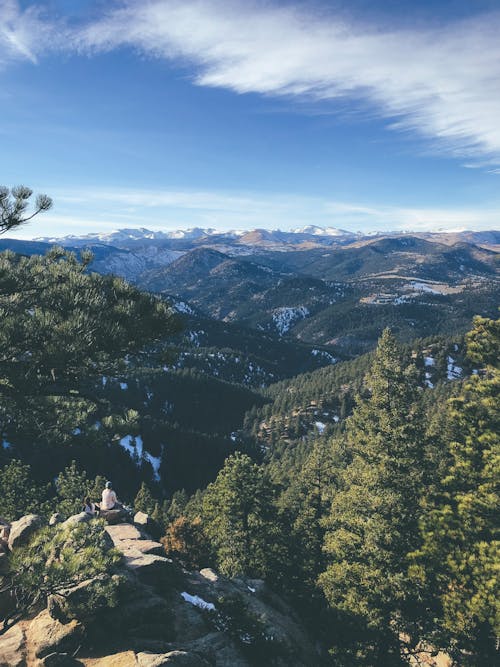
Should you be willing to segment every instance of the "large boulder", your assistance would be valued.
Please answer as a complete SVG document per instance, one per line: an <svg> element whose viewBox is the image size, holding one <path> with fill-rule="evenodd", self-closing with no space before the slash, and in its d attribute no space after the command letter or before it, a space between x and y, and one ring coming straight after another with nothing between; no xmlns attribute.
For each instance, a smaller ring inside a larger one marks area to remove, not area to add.
<svg viewBox="0 0 500 667"><path fill-rule="evenodd" d="M132 520L135 522L133 523L145 528L149 525L151 525L152 521L151 517L146 513L139 511L134 515L134 519Z"/></svg>
<svg viewBox="0 0 500 667"><path fill-rule="evenodd" d="M218 602L219 599L234 600L235 604L228 610L231 615L238 614L234 621L242 628L247 622L250 633L254 632L253 627L255 622L259 623L262 632L272 640L269 645L269 650L274 651L294 666L317 664L320 657L311 639L304 630L300 619L292 608L279 596L274 593L260 580L238 579L229 579L209 569L205 569L198 573L194 572L185 575L185 590L192 596L197 596L207 602L214 602L217 612L228 613ZM214 648L217 659L217 665L230 665L235 656L222 658L222 654L234 653L234 646L230 646L226 635L226 643L221 649ZM204 646L207 638L199 637L195 642L203 644L195 647L194 642L188 647L205 655ZM203 613L188 597L185 605L199 613ZM185 636L182 625L178 624L176 628L178 638ZM245 664L245 660L238 649L239 659L244 661L239 664ZM227 620L231 623L231 617ZM292 662L290 656L294 657Z"/></svg>
<svg viewBox="0 0 500 667"><path fill-rule="evenodd" d="M132 651L122 651L124 652L114 653L107 656L92 659L92 667L137 667L137 662L135 653Z"/></svg>
<svg viewBox="0 0 500 667"><path fill-rule="evenodd" d="M99 517L105 520L108 524L113 525L118 524L128 517L129 515L127 511L123 509L115 509L111 510L101 510L99 513Z"/></svg>
<svg viewBox="0 0 500 667"><path fill-rule="evenodd" d="M144 554L150 554L160 556L165 556L165 549L161 543L148 539L142 540L122 540L115 546L125 555L132 550L137 550Z"/></svg>
<svg viewBox="0 0 500 667"><path fill-rule="evenodd" d="M61 523L61 527L65 528L77 524L82 523L86 523L92 519L91 515L85 512L81 512L71 516L67 519Z"/></svg>
<svg viewBox="0 0 500 667"><path fill-rule="evenodd" d="M29 514L12 523L8 543L10 550L26 544L34 533L44 525L45 521L40 515L33 514Z"/></svg>
<svg viewBox="0 0 500 667"><path fill-rule="evenodd" d="M134 516L133 520L134 524L140 528L145 531L155 539L159 539L162 535L162 531L158 522L153 519L150 515L139 511Z"/></svg>
<svg viewBox="0 0 500 667"><path fill-rule="evenodd" d="M94 578L85 580L74 586L61 591L60 594L53 594L48 596L47 609L52 618L62 623L67 623L74 619L78 619L82 620L84 614L85 618L96 615L102 609L108 606L108 600L106 597L106 591L103 587L112 582L112 577L106 574L102 574Z"/></svg>
<svg viewBox="0 0 500 667"><path fill-rule="evenodd" d="M162 587L161 586L173 580L175 576L176 572L172 559L151 554L147 554L143 553L137 549L128 549L124 555L124 565L139 578L144 583Z"/></svg>
<svg viewBox="0 0 500 667"><path fill-rule="evenodd" d="M124 540L140 540L143 536L139 529L133 525L124 523L124 524L106 526L105 530L111 538L115 547L120 548L120 542Z"/></svg>
<svg viewBox="0 0 500 667"><path fill-rule="evenodd" d="M25 667L26 663L25 656L25 636L22 627L18 624L8 630L0 639L0 667Z"/></svg>
<svg viewBox="0 0 500 667"><path fill-rule="evenodd" d="M31 622L28 627L26 635L29 650L35 657L40 659L52 653L68 653L72 654L80 645L85 633L84 627L78 620L73 620L68 623L63 624L53 619L50 615L48 610L44 608Z"/></svg>
<svg viewBox="0 0 500 667"><path fill-rule="evenodd" d="M62 514L58 512L54 512L51 516L49 520L49 526L53 526L63 522L64 518Z"/></svg>

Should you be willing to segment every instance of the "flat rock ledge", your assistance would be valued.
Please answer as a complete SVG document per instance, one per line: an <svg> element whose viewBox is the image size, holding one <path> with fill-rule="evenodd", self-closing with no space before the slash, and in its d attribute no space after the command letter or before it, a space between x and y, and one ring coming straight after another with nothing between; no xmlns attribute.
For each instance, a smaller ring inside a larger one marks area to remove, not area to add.
<svg viewBox="0 0 500 667"><path fill-rule="evenodd" d="M153 583L171 572L173 564L171 559L162 556L164 550L162 544L152 540L134 525L124 523L115 525L108 525L105 529L112 541L115 548L123 554L125 566L146 583Z"/></svg>

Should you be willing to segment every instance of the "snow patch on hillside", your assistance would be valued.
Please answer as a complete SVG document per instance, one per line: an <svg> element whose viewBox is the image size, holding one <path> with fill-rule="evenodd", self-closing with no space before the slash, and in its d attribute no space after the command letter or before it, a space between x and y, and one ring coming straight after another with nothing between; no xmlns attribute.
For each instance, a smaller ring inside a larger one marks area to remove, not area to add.
<svg viewBox="0 0 500 667"><path fill-rule="evenodd" d="M179 301L175 303L174 303L173 307L177 312L185 314L192 314L195 312L194 311L188 304L183 301Z"/></svg>
<svg viewBox="0 0 500 667"><path fill-rule="evenodd" d="M321 357L325 359L330 363L333 364L337 362L337 359L327 351L317 349L313 349L312 351L311 349L311 354L316 357Z"/></svg>
<svg viewBox="0 0 500 667"><path fill-rule="evenodd" d="M424 292L431 294L441 295L443 292L435 289L435 286L431 286L425 283L421 282L414 281L409 284L414 290Z"/></svg>
<svg viewBox="0 0 500 667"><path fill-rule="evenodd" d="M308 309L304 305L299 307L284 307L278 308L273 311L272 318L275 326L279 334L282 335L286 334L294 323L305 318L310 314Z"/></svg>
<svg viewBox="0 0 500 667"><path fill-rule="evenodd" d="M455 360L451 356L447 356L447 376L448 380L453 380L461 378L463 372L461 367L455 365Z"/></svg>
<svg viewBox="0 0 500 667"><path fill-rule="evenodd" d="M126 435L119 440L120 445L129 455L129 456L135 460L138 466L141 466L142 459L148 461L152 467L154 472L154 477L156 481L160 480L159 470L161 463L161 456L155 457L143 448L143 441L140 435L135 437L131 435Z"/></svg>

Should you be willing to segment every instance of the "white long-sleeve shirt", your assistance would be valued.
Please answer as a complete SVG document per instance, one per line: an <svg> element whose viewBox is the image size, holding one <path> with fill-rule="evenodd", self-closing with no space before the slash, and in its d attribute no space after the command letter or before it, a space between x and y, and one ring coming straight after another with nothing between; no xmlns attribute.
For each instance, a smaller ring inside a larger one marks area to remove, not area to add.
<svg viewBox="0 0 500 667"><path fill-rule="evenodd" d="M117 502L117 497L115 491L111 489L104 489L102 493L101 510L109 510L113 508Z"/></svg>

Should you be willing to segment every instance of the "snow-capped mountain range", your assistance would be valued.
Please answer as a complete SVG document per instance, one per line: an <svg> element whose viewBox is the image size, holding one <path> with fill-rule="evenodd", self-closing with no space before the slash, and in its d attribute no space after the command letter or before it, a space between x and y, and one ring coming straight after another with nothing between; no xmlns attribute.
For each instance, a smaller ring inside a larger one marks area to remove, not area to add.
<svg viewBox="0 0 500 667"><path fill-rule="evenodd" d="M37 237L34 241L49 243L57 243L66 246L77 246L99 244L112 245L116 247L128 246L132 244L156 242L204 242L204 244L229 242L241 245L298 244L310 241L319 244L329 243L334 240L344 239L349 240L356 238L358 234L331 227L326 228L311 225L295 229L289 231L256 229L252 230L219 230L212 228L194 228L162 231L163 230L150 230L146 228L129 228L114 230L110 232L94 233L83 235L69 235L62 237Z"/></svg>

